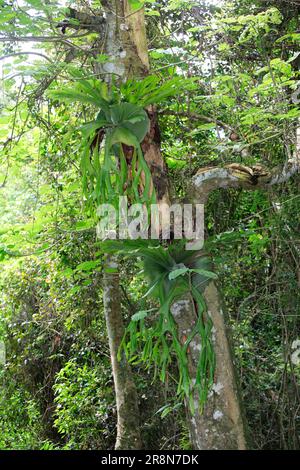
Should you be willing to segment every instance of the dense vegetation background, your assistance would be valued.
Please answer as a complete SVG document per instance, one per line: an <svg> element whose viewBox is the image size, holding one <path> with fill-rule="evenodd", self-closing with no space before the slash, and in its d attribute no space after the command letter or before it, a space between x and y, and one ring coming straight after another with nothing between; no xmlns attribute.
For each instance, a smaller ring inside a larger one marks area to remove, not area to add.
<svg viewBox="0 0 300 470"><path fill-rule="evenodd" d="M5 346L6 360L0 367L0 449L110 449L114 447L116 419L115 403L102 301L102 257L95 234L93 215L83 190L80 176L81 136L79 127L95 115L93 106L58 101L50 92L76 85L76 80L84 77L92 81L101 79L101 65L108 59L102 54L98 31L81 31L76 22L64 31L62 25L68 5L84 12L98 11L100 1L44 2L38 0L2 1L0 21L3 32L1 38L0 159L0 338ZM185 196L188 181L198 168L234 162L253 165L258 161L269 167L280 164L293 141L295 128L300 113L294 96L299 84L299 1L238 0L219 2L160 0L145 2L148 39L154 87L172 80L172 88L157 99L163 153L171 180L174 197L181 201ZM299 449L300 411L300 366L295 353L300 336L299 179L297 175L287 182L268 191L219 190L212 194L206 207L207 236L210 242L233 333L236 361L253 447L260 449ZM158 378L153 379L153 366L146 370L139 364L132 364L140 405L143 438L147 449L190 449L183 404L176 396L176 364L175 360L162 387ZM156 304L146 298L147 282L138 260L124 258L121 267L122 308L126 325L135 312L152 308Z"/></svg>

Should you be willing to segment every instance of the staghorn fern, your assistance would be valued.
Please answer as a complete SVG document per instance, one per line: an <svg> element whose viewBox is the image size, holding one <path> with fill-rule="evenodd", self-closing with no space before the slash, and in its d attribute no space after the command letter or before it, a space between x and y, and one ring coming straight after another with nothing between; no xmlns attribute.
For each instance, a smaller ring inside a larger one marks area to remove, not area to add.
<svg viewBox="0 0 300 470"><path fill-rule="evenodd" d="M122 341L119 356L124 349L127 358L133 363L143 363L148 369L152 363L155 367L155 375L159 374L160 380L165 381L168 368L174 354L177 360L179 375L177 390L179 396L188 397L192 413L194 404L192 397L195 389L199 394L200 409L203 409L209 391L213 383L215 364L215 357L211 341L212 321L206 313L206 307L202 292L205 286L211 278L216 278L216 274L211 271L209 258L184 250L183 241L173 244L166 248L154 241L136 240L114 241L110 240L103 243L101 248L106 252L121 252L130 256L139 256L143 260L144 270L150 281L149 289L146 295L159 299L160 307L151 326L146 326L145 321L153 310L137 312L132 318ZM185 294L190 294L191 299L197 307L198 319L192 331L182 345L178 337L177 326L171 313L171 305ZM188 368L188 348L190 343L196 335L200 335L201 341L201 349L197 366L196 383L192 382Z"/></svg>
<svg viewBox="0 0 300 470"><path fill-rule="evenodd" d="M82 145L83 149L81 163L84 190L91 204L103 204L108 203L117 206L119 196L127 194L132 201L150 204L155 202L155 195L154 190L151 186L151 173L144 159L140 144L149 130L149 117L142 107L132 103L124 102L116 103L115 93L109 94L105 84L92 80L80 79L73 89L66 89L49 93L51 98L63 101L76 101L87 104L92 104L100 109L95 120L85 124L81 128L84 139ZM131 165L131 179L129 175L126 159L123 151L123 144L133 148L133 155ZM141 195L141 174L145 176ZM102 153L101 148L102 141L106 142Z"/></svg>

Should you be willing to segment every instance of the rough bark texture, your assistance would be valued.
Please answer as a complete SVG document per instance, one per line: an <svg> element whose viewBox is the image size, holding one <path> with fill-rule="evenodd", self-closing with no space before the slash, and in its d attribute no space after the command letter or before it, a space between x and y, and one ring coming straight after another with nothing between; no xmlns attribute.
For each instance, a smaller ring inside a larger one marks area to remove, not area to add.
<svg viewBox="0 0 300 470"><path fill-rule="evenodd" d="M216 367L214 384L202 413L200 411L198 394L194 393L194 402L195 414L191 414L188 404L186 406L189 430L193 449L202 450L228 450L235 449L242 450L246 449L246 428L238 386L234 370L234 366L227 321L218 290L214 283L210 282L204 291L204 295L207 307L207 313L213 321L213 333L212 338L216 359ZM197 313L193 307L190 299L186 298L175 303L172 307L172 313L178 326L179 338L186 338L191 331L196 320ZM191 376L195 380L201 345L200 337L198 334L189 345L189 372Z"/></svg>
<svg viewBox="0 0 300 470"><path fill-rule="evenodd" d="M138 399L135 385L133 381L130 367L123 353L119 362L118 355L119 348L124 332L124 326L120 306L120 299L119 276L117 272L117 264L114 259L107 257L106 262L106 271L104 277L104 307L110 350L112 368L115 390L117 410L117 438L115 448L119 450L142 449L142 444L139 426L139 418Z"/></svg>
<svg viewBox="0 0 300 470"><path fill-rule="evenodd" d="M110 2L106 1L102 1L102 5L106 14L105 53L109 56L109 60L103 65L103 71L116 76L123 80L135 77L140 77L146 74L148 70L148 57L146 41L143 9L133 12L131 9L127 0L114 0Z"/></svg>
<svg viewBox="0 0 300 470"><path fill-rule="evenodd" d="M220 188L243 188L247 190L267 189L273 185L283 183L289 180L293 175L299 171L299 155L287 161L283 167L277 167L271 170L259 165L252 167L239 164L230 164L223 167L207 167L199 170L192 180L192 191L201 201L205 202L211 191Z"/></svg>
<svg viewBox="0 0 300 470"><path fill-rule="evenodd" d="M158 204L170 204L169 192L168 177L164 160L161 154L160 146L161 142L156 109L154 106L149 106L147 111L150 121L150 127L149 131L141 145L145 159L152 175L152 179L156 194Z"/></svg>
<svg viewBox="0 0 300 470"><path fill-rule="evenodd" d="M188 419L192 444L195 449L246 449L249 442L247 435L247 427L244 416L237 380L235 374L228 321L220 299L220 294L212 281L204 290L204 295L208 312L211 317L214 326L213 333L213 344L216 357L216 367L214 385L202 415L197 411L194 416L189 415ZM242 188L246 190L267 189L275 184L279 184L286 181L299 171L300 165L300 132L299 127L296 132L295 150L289 157L283 167L278 167L271 170L259 165L249 167L239 164L230 164L223 167L210 167L200 169L193 178L191 186L191 199L198 202L206 203L210 193L219 188ZM190 325L195 323L195 314L188 300L176 303L173 307L174 316L178 325L179 336L186 336L190 330ZM192 342L190 350L190 372L192 376L195 374L197 353L199 355L200 337ZM197 397L195 397L195 408L198 410L197 403Z"/></svg>
<svg viewBox="0 0 300 470"><path fill-rule="evenodd" d="M130 367L124 355L118 361L118 350L125 331L123 321L121 309L118 267L116 260L107 257L105 265L104 288L104 308L109 341L111 359L115 390L117 410L117 436L115 450L142 449L142 444L139 422L138 398ZM106 13L106 31L105 52L109 57L109 61L103 65L103 71L116 76L120 79L127 79L136 71L142 70L144 65L137 67L136 52L135 47L132 42L128 26L125 19L125 7L123 1L116 0L112 2L102 2Z"/></svg>
<svg viewBox="0 0 300 470"><path fill-rule="evenodd" d="M295 147L294 151L290 153L286 161L283 166L270 169L258 164L251 167L235 163L227 165L223 167L211 167L201 168L193 178L191 184L192 199L196 198L202 202L205 203L211 191L221 188L243 188L246 190L255 190L260 189L267 190L273 185L283 183L287 181L300 170L300 126L295 131Z"/></svg>
<svg viewBox="0 0 300 470"><path fill-rule="evenodd" d="M157 198L157 205L165 204L169 204L168 178L166 170L166 166L160 150L160 135L158 123L156 106L148 106L147 111L150 122L150 126L149 131L141 145L145 161L146 161L152 175L152 183L155 189ZM132 46L128 49L127 56L131 56L131 62L135 64L134 77L139 78L149 73L149 60L145 25L144 12L142 8L133 13L127 0L125 0L125 8L126 26Z"/></svg>

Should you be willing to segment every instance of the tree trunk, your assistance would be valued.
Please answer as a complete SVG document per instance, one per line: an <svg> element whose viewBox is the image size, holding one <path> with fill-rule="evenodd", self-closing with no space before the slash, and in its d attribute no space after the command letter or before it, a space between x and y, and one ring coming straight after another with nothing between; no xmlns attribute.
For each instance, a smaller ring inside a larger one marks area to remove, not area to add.
<svg viewBox="0 0 300 470"><path fill-rule="evenodd" d="M194 450L222 450L229 450L234 449L243 450L247 448L246 437L246 426L241 403L239 391L234 369L234 364L231 347L231 342L226 315L222 305L217 287L211 281L204 291L204 296L207 307L207 313L213 321L212 341L216 359L216 366L214 384L210 392L202 414L200 410L198 393L194 393L194 405L195 411L193 415L187 402L186 409L191 441ZM172 307L172 313L177 324L179 338L186 338L191 331L197 319L197 313L187 297L175 303ZM193 382L195 382L197 367L201 347L200 334L191 341L188 354L189 364L189 372Z"/></svg>
<svg viewBox="0 0 300 470"><path fill-rule="evenodd" d="M204 410L200 415L197 395L194 397L196 411L192 416L186 403L187 416L193 449L246 449L246 443L243 419L232 359L226 323L221 307L218 292L214 284L210 283L206 289L205 294L208 310L214 325L214 345L217 363L214 386ZM107 10L107 53L111 58L105 66L107 72L114 73L123 78L138 78L148 73L149 68L143 8L133 13L127 0L120 1L116 0L111 2ZM131 421L130 412L135 414L137 409L134 403L134 394L130 385L126 389L126 363L118 363L116 356L116 346L120 339L123 328L115 314L118 309L118 289L117 284L112 284L111 276L106 279L105 295L106 315L110 339L117 399L121 409L118 409L120 424L117 431L125 435L124 442L128 443L127 438L133 430L135 418ZM152 175L152 180L156 193L158 204L170 202L167 176L164 162L160 150L160 141L159 130L155 108L151 107L147 110L150 118L150 130L141 145L147 163ZM182 299L174 305L172 311L178 325L178 332L180 337L187 334L196 320L194 311L188 299ZM196 367L201 346L200 337L195 336L190 348L189 366L191 377L196 377ZM126 425L127 418L130 422L126 431L121 427ZM124 400L133 400L132 405L126 404ZM107 2L103 2L104 8Z"/></svg>
<svg viewBox="0 0 300 470"><path fill-rule="evenodd" d="M117 411L117 436L115 450L127 450L142 449L142 440L140 432L139 419L138 398L130 367L123 352L119 361L118 352L125 331L121 309L119 276L117 259L107 256L105 261L104 288L103 295L104 309L108 335L115 391ZM111 2L102 1L102 4L106 13L106 38L104 51L110 59L102 67L102 72L107 73L109 82L112 76L116 76L120 79L128 78L135 71L139 70L136 51L130 39L130 32L125 20L125 7L122 1L115 0Z"/></svg>
<svg viewBox="0 0 300 470"><path fill-rule="evenodd" d="M117 410L117 436L115 448L117 450L142 449L142 442L140 434L138 400L136 388L132 378L131 369L123 352L119 361L118 358L118 352L124 333L124 326L121 311L120 291L119 284L118 266L115 260L111 257L107 257L105 265L104 284L104 307L110 350L111 359L115 390Z"/></svg>

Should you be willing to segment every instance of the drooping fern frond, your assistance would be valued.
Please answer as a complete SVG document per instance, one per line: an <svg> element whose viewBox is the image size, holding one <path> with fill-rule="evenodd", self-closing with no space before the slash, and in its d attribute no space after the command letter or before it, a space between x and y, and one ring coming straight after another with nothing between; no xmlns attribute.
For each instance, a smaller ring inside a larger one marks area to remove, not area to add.
<svg viewBox="0 0 300 470"><path fill-rule="evenodd" d="M147 369L153 364L161 380L165 381L168 368L174 356L177 360L179 375L177 390L178 395L188 397L192 413L194 404L194 393L198 392L200 408L202 410L213 382L215 366L215 356L211 340L212 322L206 310L206 306L202 293L209 280L217 276L211 270L209 258L184 250L183 241L170 245L167 249L155 241L140 240L111 241L104 242L102 248L106 252L119 252L140 257L143 261L144 271L149 279L149 288L146 295L156 298L159 302L160 306L154 319L146 324L148 312L139 312L133 316L127 328L121 346L129 360L134 363L143 363ZM177 326L171 311L171 307L176 301L185 296L190 297L191 307L193 302L197 313L197 321L189 335L184 341L178 335ZM188 349L193 338L198 335L201 345L197 367L196 382L192 381L189 373L188 360Z"/></svg>
<svg viewBox="0 0 300 470"><path fill-rule="evenodd" d="M82 127L84 138L84 151L82 155L81 167L84 177L84 189L93 202L100 204L108 203L118 207L118 197L126 195L130 198L131 202L139 202L145 204L155 203L155 195L151 180L151 173L145 161L140 144L149 130L149 119L146 112L138 106L130 103L121 103L108 106L106 109L101 109L95 121L89 123ZM131 173L130 178L123 146L132 147L132 158L130 167ZM103 140L104 146L100 147Z"/></svg>
<svg viewBox="0 0 300 470"><path fill-rule="evenodd" d="M140 145L147 133L150 125L148 115L142 106L132 103L121 101L120 93L116 94L116 87L113 86L109 94L106 84L99 81L85 79L79 74L73 88L65 88L61 90L54 90L47 93L50 98L64 102L79 102L91 105L99 109L96 119L83 125L81 129L83 135L81 167L84 191L92 206L108 203L116 206L118 202L118 197L128 195L132 202L139 202L145 204L155 203L155 194L150 171L144 159L143 153ZM123 148L124 146L131 147L133 151L129 174Z"/></svg>
<svg viewBox="0 0 300 470"><path fill-rule="evenodd" d="M120 92L124 100L138 105L144 107L155 104L161 103L167 99L178 95L185 91L192 90L195 86L195 80L191 78L175 77L162 82L161 78L156 75L150 75L141 80L133 80L131 79L121 85Z"/></svg>

